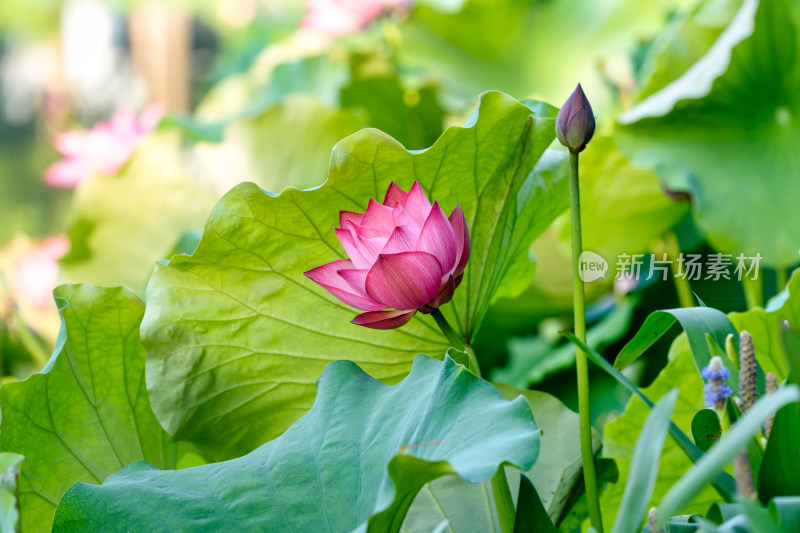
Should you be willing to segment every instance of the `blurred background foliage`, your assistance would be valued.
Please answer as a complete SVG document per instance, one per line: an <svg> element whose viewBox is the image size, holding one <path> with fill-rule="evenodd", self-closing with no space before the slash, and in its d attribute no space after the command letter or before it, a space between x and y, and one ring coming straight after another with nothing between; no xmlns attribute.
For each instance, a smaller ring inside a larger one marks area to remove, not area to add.
<svg viewBox="0 0 800 533"><path fill-rule="evenodd" d="M0 214L0 358L6 379L22 378L42 365L53 347L59 323L55 301L37 296L64 281L127 286L142 295L154 261L192 251L214 202L240 181L253 181L276 195L287 187L309 188L325 182L332 146L362 127L383 129L409 149L421 150L433 144L447 126L464 124L482 91L498 89L519 99L538 98L558 106L580 80L594 107L599 130L582 160L584 247L614 263L618 254L763 252L765 258L761 302L782 290L787 268L796 263L800 222L782 220L798 186L791 154L798 134L794 117L800 103L785 75L800 77L797 40L797 1L777 0L766 15L754 0L377 0L375 13L342 30L312 19L311 2L286 0L116 1L84 0L0 2ZM572 365L575 352L557 333L571 327L571 284L568 217L565 212L530 248L531 284L495 302L480 331L476 349L494 380L550 391L574 407ZM142 110L150 102L162 102L169 110L156 129L143 134L126 163L108 175L92 171L73 189L46 186L43 177L46 169L60 157L53 144L60 132L88 129L122 109ZM646 275L639 284L613 283L613 275L588 286L590 345L613 354L653 310L679 306L674 280ZM730 312L747 308L744 289L736 279L692 282L691 289L708 305ZM628 395L598 374L593 377L594 415L605 420L622 410ZM668 335L626 372L640 384L650 383L665 363L672 337ZM539 172L566 172L564 153L552 146ZM788 45L768 58L762 55L778 37ZM51 245L53 236L69 241L63 250ZM726 131L726 149L713 138ZM766 162L759 154L767 148L774 157ZM755 182L765 176L770 187Z"/></svg>

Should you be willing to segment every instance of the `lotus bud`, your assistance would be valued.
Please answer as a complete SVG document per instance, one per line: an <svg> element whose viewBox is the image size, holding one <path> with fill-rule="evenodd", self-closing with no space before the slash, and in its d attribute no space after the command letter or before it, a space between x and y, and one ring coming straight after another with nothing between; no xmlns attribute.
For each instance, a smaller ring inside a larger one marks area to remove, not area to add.
<svg viewBox="0 0 800 533"><path fill-rule="evenodd" d="M773 392L778 389L777 376L771 372L767 372L765 377L766 379L766 393L769 394ZM773 413L768 419L765 425L765 431L764 436L768 439L771 432L772 425L774 420L775 414Z"/></svg>
<svg viewBox="0 0 800 533"><path fill-rule="evenodd" d="M733 391L724 381L730 377L729 371L724 365L720 356L713 356L708 366L704 367L701 373L702 377L708 380L707 384L704 387L704 391L706 406L713 407L719 411L724 409L728 396L729 398Z"/></svg>
<svg viewBox="0 0 800 533"><path fill-rule="evenodd" d="M756 387L756 362L754 348L751 336L745 329L740 334L740 351L739 384L740 406L742 413L745 413L755 402L757 396Z"/></svg>
<svg viewBox="0 0 800 533"><path fill-rule="evenodd" d="M592 109L579 83L575 90L566 101L557 114L556 123L556 131L559 142L573 152L577 153L582 151L593 136L595 129L595 120Z"/></svg>

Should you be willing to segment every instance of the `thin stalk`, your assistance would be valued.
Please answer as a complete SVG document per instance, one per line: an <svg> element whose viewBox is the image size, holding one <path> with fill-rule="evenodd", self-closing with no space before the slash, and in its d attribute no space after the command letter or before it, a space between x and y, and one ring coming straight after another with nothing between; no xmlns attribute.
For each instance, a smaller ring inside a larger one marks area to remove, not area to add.
<svg viewBox="0 0 800 533"><path fill-rule="evenodd" d="M12 311L12 315L17 326L17 332L19 338L29 355L36 365L40 368L44 367L49 360L49 356L46 349L36 337L28 328L19 313Z"/></svg>
<svg viewBox="0 0 800 533"><path fill-rule="evenodd" d="M596 477L591 429L588 364L586 354L581 350L576 348L576 363L579 409L581 450L585 486L590 519L591 524L599 533L603 533L603 529ZM579 275L579 258L582 252L582 239L580 209L580 194L578 164L579 160L578 153L570 151L570 199L573 279L574 287L574 327L576 338L586 343L585 308L584 284Z"/></svg>
<svg viewBox="0 0 800 533"><path fill-rule="evenodd" d="M468 342L464 341L451 326L438 308L433 308L431 314L442 332L451 344L451 346L468 354L470 365L470 369L476 376L481 377L480 369L474 352Z"/></svg>
<svg viewBox="0 0 800 533"><path fill-rule="evenodd" d="M788 269L781 267L776 268L777 282L777 291L779 292L783 290L786 286L788 282Z"/></svg>
<svg viewBox="0 0 800 533"><path fill-rule="evenodd" d="M505 467L501 464L491 481L492 490L495 506L497 510L502 533L513 533L515 520L515 510L505 471Z"/></svg>
<svg viewBox="0 0 800 533"><path fill-rule="evenodd" d="M694 297L688 280L684 274L680 276L678 260L680 256L680 246L676 235L672 230L665 236L664 243L669 260L673 276L673 279L680 305L685 308L694 307Z"/></svg>
<svg viewBox="0 0 800 533"><path fill-rule="evenodd" d="M753 309L759 307L763 307L763 285L761 279L751 279L743 276L742 284L748 309Z"/></svg>

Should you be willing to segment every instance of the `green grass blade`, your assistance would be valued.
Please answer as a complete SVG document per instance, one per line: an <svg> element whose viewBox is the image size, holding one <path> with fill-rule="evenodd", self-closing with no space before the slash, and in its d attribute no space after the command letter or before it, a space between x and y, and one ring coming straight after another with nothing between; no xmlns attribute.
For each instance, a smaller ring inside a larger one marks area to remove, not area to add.
<svg viewBox="0 0 800 533"><path fill-rule="evenodd" d="M634 449L630 472L626 484L624 495L611 533L635 533L640 529L652 495L658 472L660 457L670 424L672 415L678 395L678 390L672 390L655 405L648 416L638 438Z"/></svg>

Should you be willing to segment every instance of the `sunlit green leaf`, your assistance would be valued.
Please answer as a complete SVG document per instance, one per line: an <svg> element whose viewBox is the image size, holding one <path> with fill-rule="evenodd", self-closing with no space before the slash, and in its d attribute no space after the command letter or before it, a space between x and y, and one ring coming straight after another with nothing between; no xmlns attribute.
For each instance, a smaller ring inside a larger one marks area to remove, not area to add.
<svg viewBox="0 0 800 533"><path fill-rule="evenodd" d="M71 485L79 481L98 483L127 464L144 459L163 468L174 468L176 456L175 446L153 415L145 388L144 351L139 342L139 328L145 305L130 290L98 288L90 285L60 286L56 291L64 326L53 358L43 373L31 375L26 381L5 383L0 389L0 405L3 414L0 429L0 448L25 455L19 481L21 526L23 531L49 531L58 501Z"/></svg>
<svg viewBox="0 0 800 533"><path fill-rule="evenodd" d="M18 481L21 465L25 458L17 453L2 452L0 455L0 533L17 533L19 526Z"/></svg>
<svg viewBox="0 0 800 533"><path fill-rule="evenodd" d="M124 285L138 291L144 287L155 261L163 259L185 231L200 230L214 202L214 195L189 177L178 134L172 132L149 136L143 140L133 157L117 176L93 176L79 185L72 206L69 236L72 248L62 262L62 280L69 282L89 282L107 286Z"/></svg>
<svg viewBox="0 0 800 533"><path fill-rule="evenodd" d="M429 150L410 153L392 139L374 130L361 132L340 142L333 154L329 179L324 186L304 192L291 188L276 197L249 183L234 188L215 208L193 256L176 256L169 264L157 266L147 290L148 307L141 331L148 355L148 386L155 411L164 428L177 438L194 442L219 458L243 454L282 432L312 405L315 379L330 360L351 359L376 378L394 382L406 375L413 355L421 352L441 357L448 346L430 316L419 315L403 328L389 331L370 330L350 323L356 312L303 276L303 271L346 256L334 233L340 210L363 211L370 197L381 199L392 180L407 190L415 179L448 213L460 203L464 211L471 236L471 256L461 285L443 312L463 338L471 339L499 286L510 281L506 273L518 254L526 253L529 242L551 222L547 205L564 180L525 187L535 162L554 137L554 119L531 114L531 109L499 93L486 93L478 111L464 128L449 128Z"/></svg>

